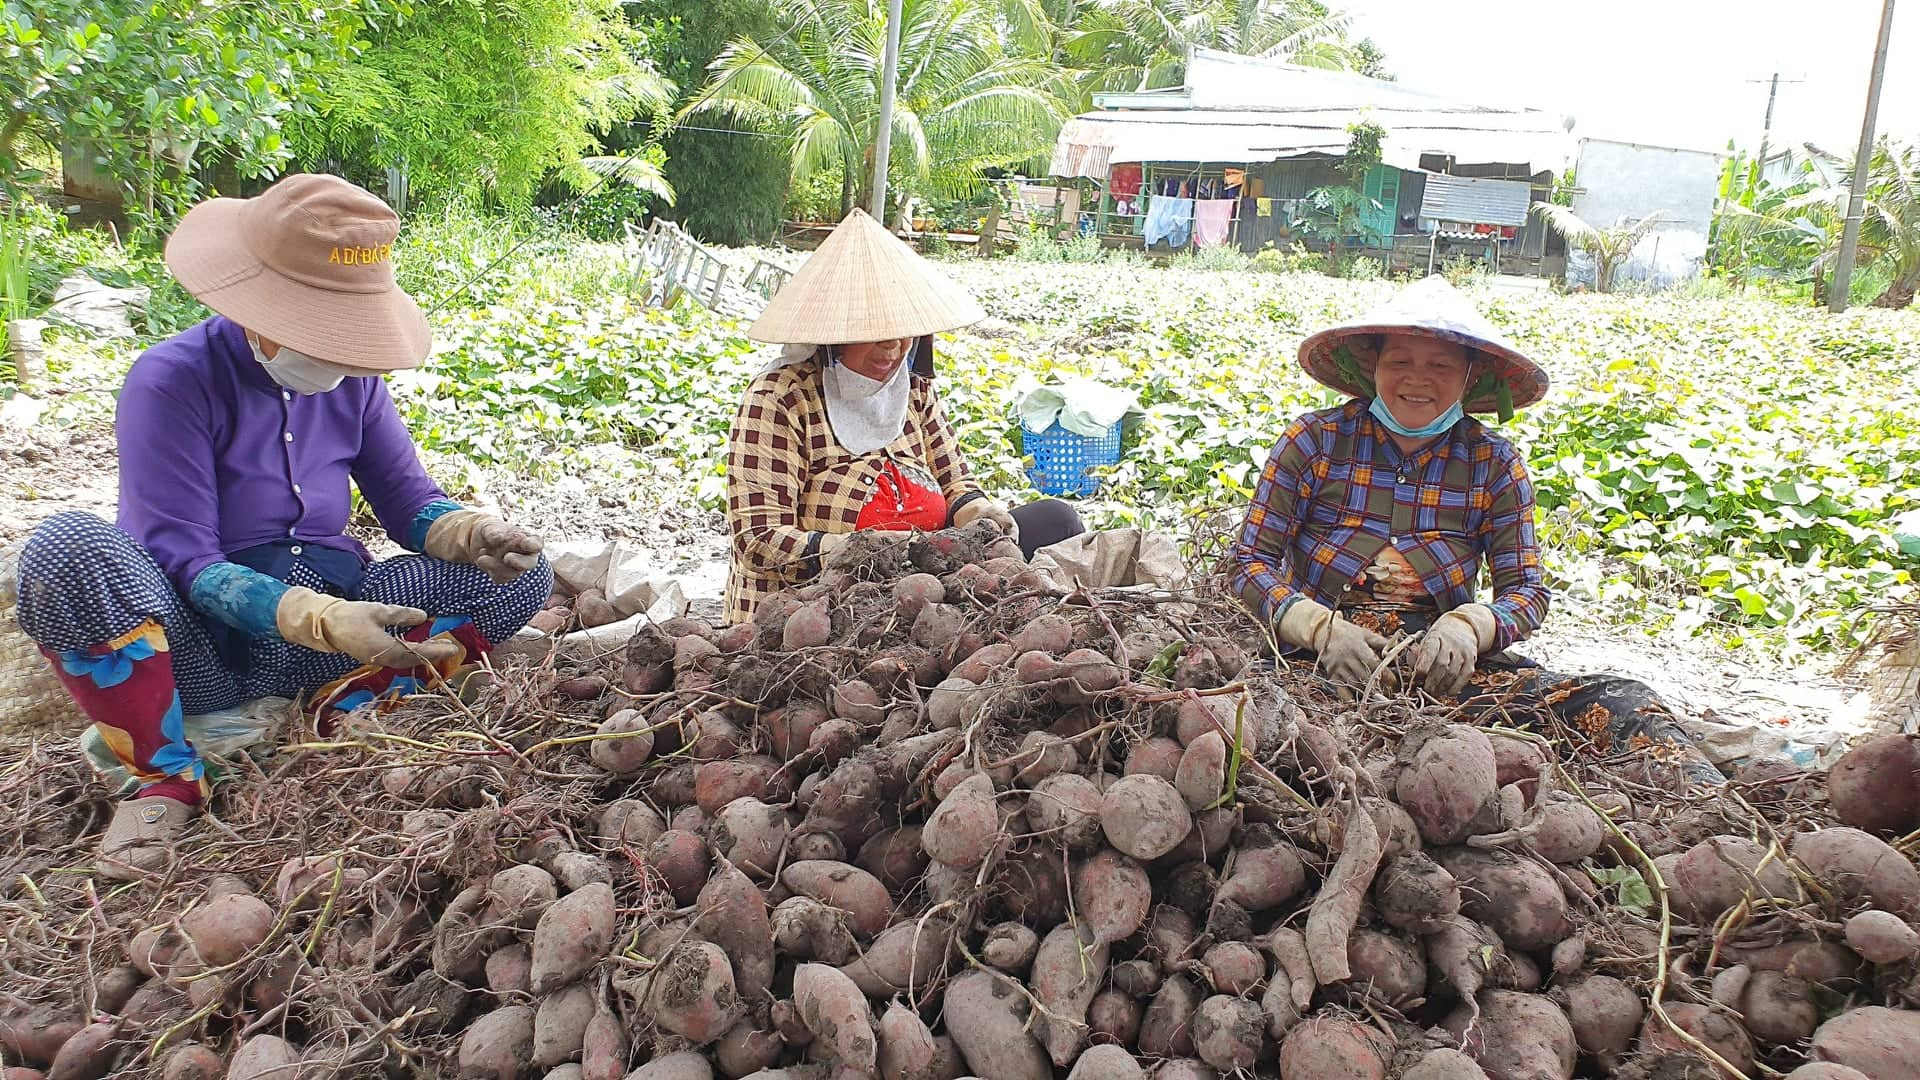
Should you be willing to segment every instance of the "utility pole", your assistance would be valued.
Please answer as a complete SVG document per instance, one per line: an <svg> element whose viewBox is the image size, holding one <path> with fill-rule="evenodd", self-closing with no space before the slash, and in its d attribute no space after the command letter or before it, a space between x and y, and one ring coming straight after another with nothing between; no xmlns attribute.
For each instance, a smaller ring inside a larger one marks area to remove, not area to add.
<svg viewBox="0 0 1920 1080"><path fill-rule="evenodd" d="M870 213L884 226L886 222L887 190L892 121L895 102L902 15L902 0L890 0L887 22L874 161L874 172Z"/></svg>
<svg viewBox="0 0 1920 1080"><path fill-rule="evenodd" d="M1776 70L1768 81L1770 86L1763 126L1763 130L1749 191L1751 195L1764 173L1770 141L1772 121L1778 88L1783 81ZM1787 83L1792 84L1804 81L1790 78ZM1759 82L1764 80L1747 80L1751 82Z"/></svg>
<svg viewBox="0 0 1920 1080"><path fill-rule="evenodd" d="M1834 275L1829 287L1829 310L1833 313L1843 313L1849 302L1850 281L1857 250L1860 229L1864 216L1864 201L1895 4L1895 0L1885 0L1871 70L1861 136L1856 155L1841 244L1834 266Z"/></svg>

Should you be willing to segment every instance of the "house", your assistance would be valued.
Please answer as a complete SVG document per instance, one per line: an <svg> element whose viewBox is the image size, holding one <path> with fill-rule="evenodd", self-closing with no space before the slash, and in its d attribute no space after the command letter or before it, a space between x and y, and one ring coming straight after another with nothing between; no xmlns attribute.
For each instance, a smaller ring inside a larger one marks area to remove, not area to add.
<svg viewBox="0 0 1920 1080"><path fill-rule="evenodd" d="M1095 95L1096 109L1066 122L1057 140L1052 175L1086 181L1081 228L1096 230L1108 243L1164 250L1199 243L1231 243L1247 251L1308 241L1303 200L1318 189L1350 184L1341 168L1354 125L1370 123L1383 128L1379 160L1356 185L1367 200L1344 247L1356 245L1399 266L1444 259L1449 249L1508 264L1505 269L1537 268L1548 251L1548 231L1527 213L1530 204L1547 198L1573 147L1568 122L1539 110L1477 104L1397 83L1196 48L1189 57L1183 86L1170 89ZM1154 221L1153 201L1199 199L1188 228L1166 237L1165 221ZM1226 236L1204 223L1228 216Z"/></svg>
<svg viewBox="0 0 1920 1080"><path fill-rule="evenodd" d="M1705 263L1713 217L1722 177L1724 153L1585 137L1580 142L1572 209L1582 220L1598 228L1635 223L1657 212L1662 217L1615 273L1615 283L1640 282L1661 289L1697 277ZM1592 285L1595 275L1591 261L1577 255L1570 259L1567 274L1570 283Z"/></svg>

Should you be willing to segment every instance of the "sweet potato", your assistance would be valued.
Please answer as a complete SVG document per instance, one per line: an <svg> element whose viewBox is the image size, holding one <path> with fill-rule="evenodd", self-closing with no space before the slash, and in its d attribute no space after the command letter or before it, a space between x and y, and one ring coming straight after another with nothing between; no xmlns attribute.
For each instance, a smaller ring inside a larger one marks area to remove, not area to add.
<svg viewBox="0 0 1920 1080"><path fill-rule="evenodd" d="M1753 1067L1754 1053L1752 1041L1745 1029L1724 1011L1709 1006L1687 1002L1665 1004L1665 1011L1672 1022L1714 1051L1743 1074L1750 1074ZM1642 1027L1640 1045L1641 1053L1655 1052L1705 1062L1698 1052L1672 1032L1657 1015L1649 1014ZM1714 1070L1713 1075L1720 1075L1722 1070Z"/></svg>
<svg viewBox="0 0 1920 1080"><path fill-rule="evenodd" d="M763 800L775 797L770 792L770 784L781 769L780 763L768 756L746 755L730 760L701 762L695 768L695 802L705 813L715 814L738 798L751 798Z"/></svg>
<svg viewBox="0 0 1920 1080"><path fill-rule="evenodd" d="M833 628L827 599L823 597L803 604L788 614L781 632L781 649L786 652L823 647L832 641Z"/></svg>
<svg viewBox="0 0 1920 1080"><path fill-rule="evenodd" d="M631 848L637 851L645 851L666 829L666 823L652 806L638 800L624 799L609 804L601 813L597 835L602 845L611 848Z"/></svg>
<svg viewBox="0 0 1920 1080"><path fill-rule="evenodd" d="M1386 1069L1392 1054L1392 1043L1375 1029L1350 1020L1328 1016L1315 1016L1292 1028L1281 1043L1279 1062L1280 1075L1287 1080L1386 1080Z"/></svg>
<svg viewBox="0 0 1920 1080"><path fill-rule="evenodd" d="M904 825L877 833L861 845L855 864L882 882L892 894L905 892L925 871L929 861L921 842L921 828L917 825Z"/></svg>
<svg viewBox="0 0 1920 1080"><path fill-rule="evenodd" d="M1207 732L1197 737L1185 750L1176 771L1174 784L1191 811L1198 812L1214 805L1224 793L1229 753L1226 741L1216 732Z"/></svg>
<svg viewBox="0 0 1920 1080"><path fill-rule="evenodd" d="M1442 1048L1428 1051L1400 1076L1400 1080L1489 1080L1486 1072L1472 1058L1458 1050Z"/></svg>
<svg viewBox="0 0 1920 1080"><path fill-rule="evenodd" d="M1111 850L1104 850L1077 864L1072 873L1073 895L1077 917L1091 930L1096 941L1113 944L1132 936L1147 920L1152 902L1152 887L1146 872L1136 861Z"/></svg>
<svg viewBox="0 0 1920 1080"><path fill-rule="evenodd" d="M1437 927L1439 921L1459 913L1461 905L1461 893L1458 880L1424 852L1414 852L1394 858L1381 870L1374 883L1374 899L1383 919L1392 927L1417 933L1426 933Z"/></svg>
<svg viewBox="0 0 1920 1080"><path fill-rule="evenodd" d="M878 1039L871 1010L859 987L838 969L817 963L805 963L796 968L793 981L793 998L802 1021L815 1038L843 1066L867 1073L873 1072L877 1064Z"/></svg>
<svg viewBox="0 0 1920 1080"><path fill-rule="evenodd" d="M951 924L938 918L904 920L889 927L877 936L860 956L840 969L864 992L873 997L882 998L898 993L922 994L945 975L949 954Z"/></svg>
<svg viewBox="0 0 1920 1080"><path fill-rule="evenodd" d="M462 891L446 907L435 927L431 956L432 969L444 978L470 984L478 982L484 974L487 960L499 940L499 931L482 924L481 917L487 903L487 891L485 885L475 884Z"/></svg>
<svg viewBox="0 0 1920 1080"><path fill-rule="evenodd" d="M1103 842L1100 814L1102 795L1098 786L1086 777L1072 773L1058 773L1039 781L1033 788L1027 803L1026 814L1034 831L1071 851L1089 851Z"/></svg>
<svg viewBox="0 0 1920 1080"><path fill-rule="evenodd" d="M915 573L901 578L894 583L892 590L897 615L905 625L911 626L922 610L931 605L943 603L946 598L946 591L939 578L931 574Z"/></svg>
<svg viewBox="0 0 1920 1080"><path fill-rule="evenodd" d="M777 865L791 829L791 824L785 812L755 798L739 798L723 807L715 816L709 838L712 844L724 857L749 874L762 878L770 877Z"/></svg>
<svg viewBox="0 0 1920 1080"><path fill-rule="evenodd" d="M1168 977L1150 1003L1143 1018L1138 1049L1144 1055L1151 1057L1174 1057L1189 1056L1194 1053L1192 1023L1194 1014L1203 999L1196 985L1185 975L1176 974Z"/></svg>
<svg viewBox="0 0 1920 1080"><path fill-rule="evenodd" d="M1396 801L1412 816L1423 840L1430 845L1459 844L1474 828L1474 821L1482 806L1499 792L1497 764L1486 734L1464 725L1449 725L1444 728L1413 733L1403 743L1402 754L1407 756L1409 744L1413 749L1407 765L1396 781Z"/></svg>
<svg viewBox="0 0 1920 1080"><path fill-rule="evenodd" d="M992 779L983 773L976 774L961 782L939 805L929 817L922 832L922 843L928 855L936 861L955 868L969 868L979 865L996 840L1000 823Z"/></svg>
<svg viewBox="0 0 1920 1080"><path fill-rule="evenodd" d="M1835 827L1797 835L1792 842L1793 853L1821 883L1835 894L1841 905L1863 904L1909 918L1920 916L1920 874L1910 860L1881 840L1855 828Z"/></svg>
<svg viewBox="0 0 1920 1080"><path fill-rule="evenodd" d="M1063 655L1072 650L1074 638L1074 627L1068 620L1058 615L1049 614L1032 620L1020 628L1009 641L1015 655L1033 651L1055 656Z"/></svg>
<svg viewBox="0 0 1920 1080"><path fill-rule="evenodd" d="M1491 927L1508 947L1525 951L1549 948L1573 932L1565 893L1552 875L1533 861L1499 852L1482 852L1467 848L1447 848L1434 851L1434 857L1459 883L1463 894L1462 913Z"/></svg>
<svg viewBox="0 0 1920 1080"><path fill-rule="evenodd" d="M250 895L228 894L198 905L181 917L180 925L202 962L209 967L223 967L238 962L263 943L274 928L276 917L274 910L262 900Z"/></svg>
<svg viewBox="0 0 1920 1080"><path fill-rule="evenodd" d="M771 912L774 940L778 954L796 959L816 961L837 966L848 962L856 955L857 943L847 924L848 913L807 896L795 896L783 901Z"/></svg>
<svg viewBox="0 0 1920 1080"><path fill-rule="evenodd" d="M874 876L859 868L842 862L816 861L801 861L789 864L780 874L781 884L795 894L810 897L847 913L850 928L862 938L872 937L887 926L893 915L893 904L886 887Z"/></svg>
<svg viewBox="0 0 1920 1080"><path fill-rule="evenodd" d="M1222 994L1205 999L1196 1011L1193 1022L1195 1051L1206 1064L1223 1072L1250 1069L1260 1057L1265 1037L1265 1021L1258 1006L1244 998Z"/></svg>
<svg viewBox="0 0 1920 1080"><path fill-rule="evenodd" d="M749 1017L737 1024L718 1040L712 1048L713 1059L718 1064L722 1075L730 1077L743 1076L776 1066L786 1052L787 1045L777 1031L765 1029Z"/></svg>
<svg viewBox="0 0 1920 1080"><path fill-rule="evenodd" d="M169 971L179 956L187 940L169 925L148 926L135 934L128 947L128 961L145 976L154 977Z"/></svg>
<svg viewBox="0 0 1920 1080"><path fill-rule="evenodd" d="M607 884L595 883L559 899L541 916L534 932L531 954L531 988L537 995L553 992L582 977L611 951L615 928L615 898Z"/></svg>
<svg viewBox="0 0 1920 1080"><path fill-rule="evenodd" d="M1499 937L1492 930L1464 916L1450 916L1437 920L1437 926L1423 937L1430 969L1430 981L1450 990L1463 1001L1475 1001L1482 988L1487 985L1494 968L1505 961L1505 949Z"/></svg>
<svg viewBox="0 0 1920 1080"><path fill-rule="evenodd" d="M1132 1054L1118 1046L1110 1045L1093 1046L1081 1056L1067 1076L1067 1080L1145 1080L1145 1074Z"/></svg>
<svg viewBox="0 0 1920 1080"><path fill-rule="evenodd" d="M1827 773L1828 797L1836 815L1847 825L1874 833L1901 835L1920 827L1920 744L1907 735L1886 735L1864 741L1847 752Z"/></svg>
<svg viewBox="0 0 1920 1080"><path fill-rule="evenodd" d="M1869 1006L1847 1011L1821 1025L1812 1038L1811 1057L1816 1061L1848 1066L1866 1075L1871 1080L1893 1080L1912 1076L1915 1062L1920 1060L1920 1012Z"/></svg>
<svg viewBox="0 0 1920 1080"><path fill-rule="evenodd" d="M1396 1004L1424 996L1427 978L1426 957L1420 948L1399 937L1363 928L1355 931L1347 940L1348 964L1351 971L1349 982L1390 1004Z"/></svg>
<svg viewBox="0 0 1920 1080"><path fill-rule="evenodd" d="M1019 786L1030 788L1056 775L1073 773L1080 765L1079 754L1074 745L1065 739L1048 731L1032 731L1023 737L1019 749L1010 760L1016 771L1013 778Z"/></svg>
<svg viewBox="0 0 1920 1080"><path fill-rule="evenodd" d="M1301 893L1305 886L1305 868L1291 843L1271 826L1256 824L1243 829L1233 850L1231 871L1221 882L1215 896L1215 902L1231 902L1250 912L1263 912L1285 903Z"/></svg>
<svg viewBox="0 0 1920 1080"><path fill-rule="evenodd" d="M1735 1007L1741 1015L1745 1027L1756 1041L1768 1046L1787 1046L1796 1044L1812 1035L1819 1022L1820 1010L1812 999L1812 985L1800 978L1780 972L1763 971L1754 973L1746 981Z"/></svg>
<svg viewBox="0 0 1920 1080"><path fill-rule="evenodd" d="M117 1023L108 1021L90 1024L74 1034L61 1045L46 1073L49 1080L100 1080L112 1071L123 1046L117 1040Z"/></svg>
<svg viewBox="0 0 1920 1080"><path fill-rule="evenodd" d="M1580 1051L1594 1057L1609 1068L1628 1052L1640 1028L1645 1012L1644 1001L1626 983L1609 975L1587 975L1572 980L1557 988L1555 996L1567 1013Z"/></svg>
<svg viewBox="0 0 1920 1080"><path fill-rule="evenodd" d="M595 741L590 744L589 757L595 766L618 777L636 775L652 756L654 736L649 718L638 710L626 709L617 712L603 721L595 733Z"/></svg>
<svg viewBox="0 0 1920 1080"><path fill-rule="evenodd" d="M1874 1080L1853 1067L1837 1064L1816 1062L1803 1065L1786 1074L1786 1080Z"/></svg>
<svg viewBox="0 0 1920 1080"><path fill-rule="evenodd" d="M1382 855L1382 847L1376 827L1370 815L1362 812L1349 814L1342 850L1309 910L1305 934L1317 982L1321 985L1343 981L1350 976L1347 943Z"/></svg>
<svg viewBox="0 0 1920 1080"><path fill-rule="evenodd" d="M1575 796L1555 792L1519 826L1508 831L1467 838L1469 845L1478 848L1523 845L1547 861L1558 864L1576 863L1600 850L1607 836L1604 824L1595 812Z"/></svg>
<svg viewBox="0 0 1920 1080"><path fill-rule="evenodd" d="M535 1012L528 1006L508 1006L486 1014L475 1021L462 1038L458 1053L458 1075L464 1080L518 1080L531 1060L533 1052ZM289 1056L292 1048L283 1047Z"/></svg>
<svg viewBox="0 0 1920 1080"><path fill-rule="evenodd" d="M1054 1080L1053 1066L1041 1044L1026 1031L1028 1001L1001 977L981 971L968 971L949 982L942 1001L945 1024L966 1063L975 1075L1000 1080Z"/></svg>
<svg viewBox="0 0 1920 1080"><path fill-rule="evenodd" d="M1179 764L1183 757L1185 750L1182 744L1170 738L1156 736L1135 743L1129 753L1123 770L1126 775L1152 775L1173 784L1177 776Z"/></svg>
<svg viewBox="0 0 1920 1080"><path fill-rule="evenodd" d="M1105 1044L1132 1046L1137 1039L1145 1011L1135 997L1114 989L1108 989L1096 994L1088 1009L1088 1024L1090 1039L1096 1046Z"/></svg>
<svg viewBox="0 0 1920 1080"><path fill-rule="evenodd" d="M1129 996L1137 998L1150 998L1161 986L1163 976L1158 964L1149 959L1138 957L1132 960L1114 964L1110 969L1110 979L1115 989Z"/></svg>
<svg viewBox="0 0 1920 1080"><path fill-rule="evenodd" d="M700 913L695 924L697 931L708 940L720 946L732 960L735 987L742 999L756 1004L772 986L775 967L774 933L764 896L745 874L730 863L722 863L697 898L696 907Z"/></svg>
<svg viewBox="0 0 1920 1080"><path fill-rule="evenodd" d="M1790 900L1797 894L1797 885L1780 855L1768 856L1768 849L1742 836L1715 836L1694 845L1675 862L1670 873L1665 873L1674 907L1686 917L1702 922L1712 922L1750 895L1757 900L1769 897Z"/></svg>
<svg viewBox="0 0 1920 1080"><path fill-rule="evenodd" d="M1230 941L1216 944L1206 950L1200 962L1209 983L1217 993L1233 996L1242 996L1252 991L1266 976L1266 960L1258 949L1244 942Z"/></svg>
<svg viewBox="0 0 1920 1080"><path fill-rule="evenodd" d="M878 1044L877 1067L881 1080L933 1080L939 1051L934 1035L917 1013L897 1001L892 1003L875 1025Z"/></svg>
<svg viewBox="0 0 1920 1080"><path fill-rule="evenodd" d="M1465 1038L1464 1048L1493 1080L1571 1080L1579 1049L1567 1015L1546 996L1501 990L1484 990L1478 997L1478 1011L1465 1001L1444 1019L1443 1026L1457 1038Z"/></svg>
<svg viewBox="0 0 1920 1080"><path fill-rule="evenodd" d="M580 1058L584 1049L586 1032L596 1010L593 990L585 984L575 983L544 998L536 1009L534 1025L533 1061L543 1068L551 1069Z"/></svg>
<svg viewBox="0 0 1920 1080"><path fill-rule="evenodd" d="M706 843L694 833L678 829L671 829L664 833L647 849L644 861L674 897L675 903L684 906L692 904L709 877L711 860ZM559 877L560 860L556 859L553 865Z"/></svg>
<svg viewBox="0 0 1920 1080"><path fill-rule="evenodd" d="M198 1043L186 1043L176 1047L167 1054L160 1075L162 1080L222 1080L227 1071L227 1062L209 1047ZM13 1080L12 1070L0 1075L0 1080Z"/></svg>
<svg viewBox="0 0 1920 1080"><path fill-rule="evenodd" d="M619 1080L626 1075L630 1048L630 1040L625 1023L603 1002L598 1002L583 1037L582 1080Z"/></svg>
<svg viewBox="0 0 1920 1080"><path fill-rule="evenodd" d="M1120 852L1136 859L1151 860L1171 852L1187 835L1194 824L1187 804L1173 784L1152 775L1134 773L1110 784L1103 795L1101 814L1102 828L1110 844Z"/></svg>
<svg viewBox="0 0 1920 1080"><path fill-rule="evenodd" d="M657 1057L628 1075L625 1080L713 1080L713 1070L705 1055L692 1051L677 1051Z"/></svg>
<svg viewBox="0 0 1920 1080"><path fill-rule="evenodd" d="M990 928L980 950L981 957L988 964L1017 978L1025 975L1037 954L1039 943L1038 935L1030 928L1019 922L1006 922Z"/></svg>
<svg viewBox="0 0 1920 1080"><path fill-rule="evenodd" d="M1885 911L1869 910L1852 916L1845 924L1845 936L1848 946L1865 959L1875 964L1890 964L1908 962L1920 954L1920 934L1899 917Z"/></svg>
<svg viewBox="0 0 1920 1080"><path fill-rule="evenodd" d="M1778 944L1755 947L1730 946L1726 951L1730 961L1743 964L1755 970L1781 971L1840 992L1846 992L1856 985L1862 975L1859 957L1845 946L1832 942L1806 941L1790 941Z"/></svg>
<svg viewBox="0 0 1920 1080"><path fill-rule="evenodd" d="M484 986L500 1001L515 995L529 995L532 991L532 965L530 948L516 942L496 950L486 958Z"/></svg>
<svg viewBox="0 0 1920 1080"><path fill-rule="evenodd" d="M685 940L671 949L644 983L643 1006L662 1029L683 1038L696 1047L714 1042L740 1020L743 1010L727 953L719 945L703 941Z"/></svg>
<svg viewBox="0 0 1920 1080"><path fill-rule="evenodd" d="M1153 1073L1154 1080L1222 1080L1221 1074L1203 1061L1196 1058L1178 1058L1161 1061Z"/></svg>
<svg viewBox="0 0 1920 1080"><path fill-rule="evenodd" d="M1046 1011L1040 1025L1040 1039L1057 1067L1066 1068L1087 1045L1089 1032L1085 1021L1087 1010L1105 978L1109 947L1092 939L1090 932L1065 922L1045 935L1034 961L1030 982L1032 991Z"/></svg>
<svg viewBox="0 0 1920 1080"><path fill-rule="evenodd" d="M939 603L926 605L912 623L909 636L913 644L938 652L947 648L963 633L966 623L966 614L962 609L952 604Z"/></svg>

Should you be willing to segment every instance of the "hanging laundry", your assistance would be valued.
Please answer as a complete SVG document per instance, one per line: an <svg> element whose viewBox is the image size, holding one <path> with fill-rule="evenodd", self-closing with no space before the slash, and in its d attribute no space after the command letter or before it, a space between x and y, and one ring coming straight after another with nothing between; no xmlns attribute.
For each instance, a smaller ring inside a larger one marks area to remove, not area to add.
<svg viewBox="0 0 1920 1080"><path fill-rule="evenodd" d="M1196 247L1218 246L1226 243L1230 232L1233 210L1237 201L1230 199L1199 201L1194 208L1194 241Z"/></svg>
<svg viewBox="0 0 1920 1080"><path fill-rule="evenodd" d="M1230 189L1243 187L1246 180L1246 173L1244 169L1234 168L1228 168L1223 171L1225 186Z"/></svg>
<svg viewBox="0 0 1920 1080"><path fill-rule="evenodd" d="M1138 194L1141 190L1143 175L1143 166L1139 164L1119 164L1113 166L1109 177L1110 191L1115 198L1129 198Z"/></svg>
<svg viewBox="0 0 1920 1080"><path fill-rule="evenodd" d="M1262 197L1256 199L1257 209L1257 216L1263 218L1269 218L1273 216L1274 209L1273 204L1274 200L1269 198Z"/></svg>
<svg viewBox="0 0 1920 1080"><path fill-rule="evenodd" d="M1148 247L1164 239L1172 248L1180 248L1187 245L1192 231L1194 203L1191 199L1166 197L1162 196L1152 200L1148 210L1144 238Z"/></svg>
<svg viewBox="0 0 1920 1080"><path fill-rule="evenodd" d="M1257 198L1265 196L1265 186L1263 178L1255 176L1249 178L1242 193L1243 197Z"/></svg>

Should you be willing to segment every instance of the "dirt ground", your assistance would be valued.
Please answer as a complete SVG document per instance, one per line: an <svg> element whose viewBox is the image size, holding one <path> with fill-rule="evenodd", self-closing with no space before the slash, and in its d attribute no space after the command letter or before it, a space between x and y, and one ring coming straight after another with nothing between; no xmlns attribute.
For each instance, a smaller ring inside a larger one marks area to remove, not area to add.
<svg viewBox="0 0 1920 1080"><path fill-rule="evenodd" d="M1859 686L1834 677L1831 663L1789 667L1739 658L1704 640L1623 636L1567 615L1556 617L1520 650L1543 664L1570 673L1608 671L1643 679L1662 693L1720 761L1790 753L1804 761L1820 760L1850 734L1864 729L1867 703ZM674 490L671 478L629 486L596 485L575 476L551 483L508 476L483 477L477 501L541 532L553 543L621 541L664 576L677 580L697 616L717 617L726 577L726 541L722 517L693 505ZM61 510L84 510L111 518L116 500L117 470L111 428L103 424L64 428L0 421L0 553L22 541L35 525ZM398 550L370 529L359 533L378 554Z"/></svg>

